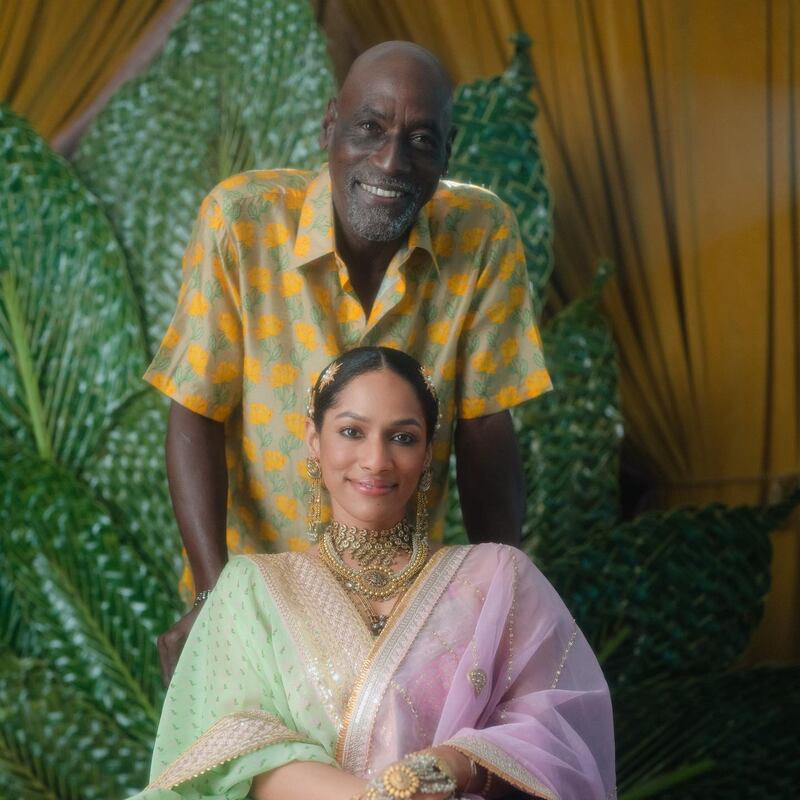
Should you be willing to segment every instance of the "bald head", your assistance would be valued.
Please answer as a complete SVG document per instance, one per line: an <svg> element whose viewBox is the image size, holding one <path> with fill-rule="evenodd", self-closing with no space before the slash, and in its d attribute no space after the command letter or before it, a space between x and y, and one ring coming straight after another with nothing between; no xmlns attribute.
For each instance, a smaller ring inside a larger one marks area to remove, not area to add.
<svg viewBox="0 0 800 800"><path fill-rule="evenodd" d="M447 165L452 140L451 121L451 83L443 66L432 53L410 42L385 42L363 53L353 64L343 84L339 97L331 101L323 121L321 144L328 150L333 202L338 234L344 236L351 250L358 249L360 242L400 242L410 228L424 204L432 197Z"/></svg>

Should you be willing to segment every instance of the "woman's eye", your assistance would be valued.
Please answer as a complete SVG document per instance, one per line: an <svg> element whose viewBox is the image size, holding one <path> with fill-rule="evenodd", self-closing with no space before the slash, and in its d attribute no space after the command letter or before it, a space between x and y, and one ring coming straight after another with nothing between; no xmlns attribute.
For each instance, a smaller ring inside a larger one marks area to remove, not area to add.
<svg viewBox="0 0 800 800"><path fill-rule="evenodd" d="M361 433L355 428L348 426L340 429L340 434L347 438L357 438Z"/></svg>
<svg viewBox="0 0 800 800"><path fill-rule="evenodd" d="M407 433L397 433L392 437L394 441L401 444L408 445L412 444L416 442L416 437L411 434Z"/></svg>

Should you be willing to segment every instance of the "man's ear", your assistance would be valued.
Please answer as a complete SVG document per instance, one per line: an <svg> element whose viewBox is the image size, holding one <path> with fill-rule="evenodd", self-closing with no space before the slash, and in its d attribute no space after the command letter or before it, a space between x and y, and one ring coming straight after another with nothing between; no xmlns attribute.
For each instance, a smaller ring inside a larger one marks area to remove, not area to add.
<svg viewBox="0 0 800 800"><path fill-rule="evenodd" d="M329 100L322 122L319 142L322 149L327 150L329 146L333 128L338 117L338 99L334 97Z"/></svg>

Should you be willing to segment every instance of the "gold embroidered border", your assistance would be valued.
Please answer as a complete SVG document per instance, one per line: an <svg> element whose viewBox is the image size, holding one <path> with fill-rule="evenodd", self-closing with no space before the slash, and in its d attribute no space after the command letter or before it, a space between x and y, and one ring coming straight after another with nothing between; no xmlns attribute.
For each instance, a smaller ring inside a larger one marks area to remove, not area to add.
<svg viewBox="0 0 800 800"><path fill-rule="evenodd" d="M366 658L372 645L372 637L344 591L330 573L317 559L302 553L285 553L277 555L256 555L250 557L258 566L270 594L295 646L299 658L316 688L316 692L332 726L339 730L348 698L360 666Z"/></svg>
<svg viewBox="0 0 800 800"><path fill-rule="evenodd" d="M433 555L410 590L402 598L365 662L348 701L346 715L337 740L336 757L341 767L357 775L365 774L372 732L382 699L394 674L420 630L428 619L435 605L470 551L470 545L442 548Z"/></svg>
<svg viewBox="0 0 800 800"><path fill-rule="evenodd" d="M554 677L551 683L551 689L557 688L560 678L570 652L576 640L578 633L578 628L577 624L573 619L571 634L563 653L559 664L555 672Z"/></svg>
<svg viewBox="0 0 800 800"><path fill-rule="evenodd" d="M445 741L441 745L450 747L462 753L511 785L527 793L543 800L560 800L559 796L549 788L543 784L530 772L507 754L500 748L476 736L462 736Z"/></svg>
<svg viewBox="0 0 800 800"><path fill-rule="evenodd" d="M214 768L241 756L278 742L306 742L310 741L286 727L278 717L261 711L247 711L224 716L216 722L166 768L148 785L147 789L168 789L204 774Z"/></svg>

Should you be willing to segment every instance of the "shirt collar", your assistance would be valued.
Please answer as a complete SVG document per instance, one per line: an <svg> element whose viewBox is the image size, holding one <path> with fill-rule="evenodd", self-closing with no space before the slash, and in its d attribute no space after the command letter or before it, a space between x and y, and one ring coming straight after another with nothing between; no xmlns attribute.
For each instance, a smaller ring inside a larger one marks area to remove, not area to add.
<svg viewBox="0 0 800 800"><path fill-rule="evenodd" d="M297 269L330 254L335 251L331 182L328 165L324 164L309 184L307 188L292 252L285 265L285 269ZM399 249L393 260L406 261L415 250L420 249L428 252L438 274L439 268L432 244L430 228L431 203L429 202L420 211L405 241Z"/></svg>

